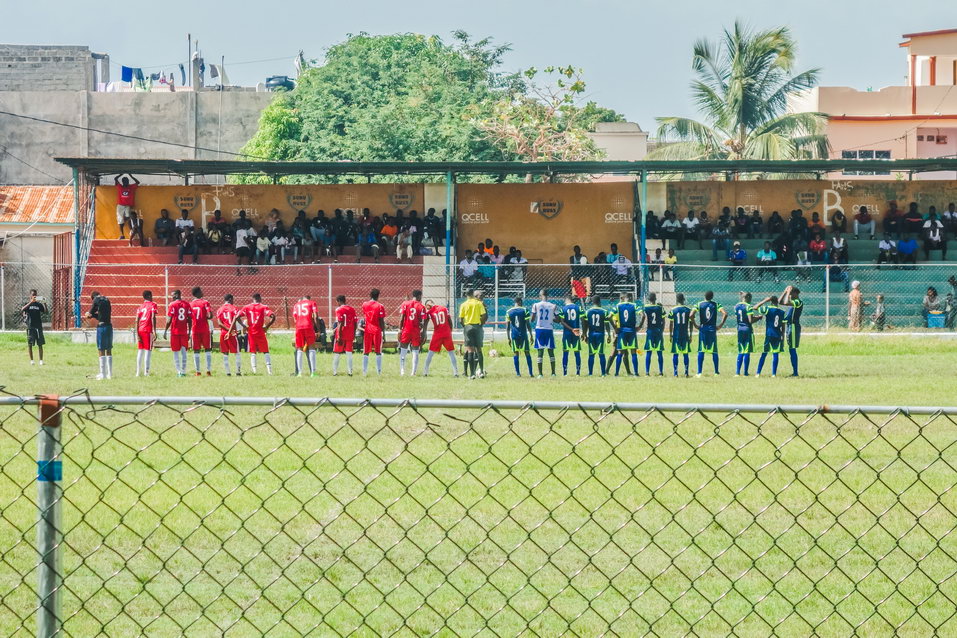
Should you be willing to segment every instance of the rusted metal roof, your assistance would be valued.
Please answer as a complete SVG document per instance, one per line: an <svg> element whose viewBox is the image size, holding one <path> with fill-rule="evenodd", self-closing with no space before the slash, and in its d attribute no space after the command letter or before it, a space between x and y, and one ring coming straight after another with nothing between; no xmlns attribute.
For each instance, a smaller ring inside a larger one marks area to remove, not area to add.
<svg viewBox="0 0 957 638"><path fill-rule="evenodd" d="M33 223L52 224L74 224L73 197L72 186L0 186L0 224L29 224Z"/></svg>

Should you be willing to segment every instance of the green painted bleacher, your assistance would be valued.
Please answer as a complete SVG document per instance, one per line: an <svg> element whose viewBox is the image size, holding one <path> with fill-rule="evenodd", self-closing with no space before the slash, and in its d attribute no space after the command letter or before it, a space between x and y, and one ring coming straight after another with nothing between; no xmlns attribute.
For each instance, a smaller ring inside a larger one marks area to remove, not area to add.
<svg viewBox="0 0 957 638"><path fill-rule="evenodd" d="M687 241L684 249L678 249L675 242L671 242L676 248L676 254L681 264L705 264L716 265L725 263L725 256L719 254L717 262L712 261L712 249L709 241L702 241L703 248L698 249L698 243L693 241ZM876 262L878 240L860 239L856 240L851 237L845 236L851 261L857 263L872 263ZM753 265L757 252L763 247L764 239L741 239L742 247L748 254L748 263ZM930 261L937 262L942 261L957 263L957 242L951 242L951 248L945 261L939 251L936 255L932 252ZM924 260L924 254L921 242L918 242L920 246L918 260Z"/></svg>

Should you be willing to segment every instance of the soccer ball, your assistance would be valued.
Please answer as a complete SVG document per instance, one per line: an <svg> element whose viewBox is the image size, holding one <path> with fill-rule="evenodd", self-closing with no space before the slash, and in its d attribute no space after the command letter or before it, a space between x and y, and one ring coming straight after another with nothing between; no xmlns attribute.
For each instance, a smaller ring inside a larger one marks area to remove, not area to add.
<svg viewBox="0 0 957 638"><path fill-rule="evenodd" d="M488 355L489 353L489 357L494 358L499 356L499 355L498 351L494 349L490 349Z"/></svg>

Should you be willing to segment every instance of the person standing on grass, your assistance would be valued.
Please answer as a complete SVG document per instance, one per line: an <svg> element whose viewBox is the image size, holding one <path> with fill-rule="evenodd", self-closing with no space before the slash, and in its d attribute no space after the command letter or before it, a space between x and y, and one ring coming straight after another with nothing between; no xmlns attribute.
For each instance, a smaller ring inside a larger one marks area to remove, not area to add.
<svg viewBox="0 0 957 638"><path fill-rule="evenodd" d="M451 320L449 310L445 307L428 300L425 305L427 318L432 322L434 328L423 370L423 376L429 376L429 370L432 359L435 353L445 349L448 353L454 377L459 377L454 344L451 329ZM426 335L426 327L423 325L423 342Z"/></svg>
<svg viewBox="0 0 957 638"><path fill-rule="evenodd" d="M382 354L385 326L386 311L384 305L379 302L380 290L376 288L370 291L370 298L361 305L361 312L366 325L363 334L363 359L362 364L363 376L368 375L369 355L374 353L376 357L375 363L377 375L382 376Z"/></svg>
<svg viewBox="0 0 957 638"><path fill-rule="evenodd" d="M864 302L860 282L855 280L851 284L851 290L848 297L849 307L849 329L853 331L860 331L862 319L863 307L871 304L865 300Z"/></svg>
<svg viewBox="0 0 957 638"><path fill-rule="evenodd" d="M689 377L689 359L691 343L691 309L685 305L685 296L679 292L676 296L677 305L668 313L669 325L669 331L671 335L671 351L673 355L673 369L675 378L679 373L679 354L683 357L685 377Z"/></svg>
<svg viewBox="0 0 957 638"><path fill-rule="evenodd" d="M30 294L30 299L26 305L21 309L27 328L28 353L30 358L30 365L35 365L33 350L35 344L38 349L39 365L44 366L43 355L43 347L45 344L42 322L42 316L47 313L47 308L40 298L36 289L31 289Z"/></svg>
<svg viewBox="0 0 957 638"><path fill-rule="evenodd" d="M339 304L334 311L332 376L337 376L340 358L342 353L347 353L347 372L350 377L353 373L353 354L358 318L356 310L347 304L345 295L338 295L335 300Z"/></svg>
<svg viewBox="0 0 957 638"><path fill-rule="evenodd" d="M266 332L276 320L276 316L272 310L262 302L262 296L255 292L252 296L252 302L240 309L233 321L231 329L235 330L237 324L247 332L247 336L250 355L250 366L253 373L257 373L257 353L262 353L264 356L267 374L272 375L271 357Z"/></svg>
<svg viewBox="0 0 957 638"><path fill-rule="evenodd" d="M588 356L588 375L593 376L595 357L598 356L600 371L600 376L604 377L607 363L605 352L605 345L606 341L610 342L611 338L610 313L601 307L601 297L596 294L591 299L591 306L586 313L587 339L589 351ZM531 372L531 364L529 359L529 367Z"/></svg>
<svg viewBox="0 0 957 638"><path fill-rule="evenodd" d="M411 351L412 359L411 375L413 376L417 373L419 356L423 339L423 333L425 326L425 308L421 302L422 290L412 290L412 299L404 301L400 308L399 353L400 376L405 376L405 363L407 356Z"/></svg>
<svg viewBox="0 0 957 638"><path fill-rule="evenodd" d="M751 305L752 294L748 292L740 292L740 302L734 306L734 312L737 330L737 344L736 377L742 375L749 376L750 357L754 350L754 341L753 324L761 318L755 315L755 308Z"/></svg>
<svg viewBox="0 0 957 638"><path fill-rule="evenodd" d="M241 376L241 358L238 337L233 327L234 320L238 314L238 309L234 304L234 296L228 293L224 298L224 303L216 312L216 321L220 329L219 345L223 359L226 376L230 376L229 354L233 354L235 358L235 366L236 376Z"/></svg>
<svg viewBox="0 0 957 638"><path fill-rule="evenodd" d="M506 319L509 325L506 334L509 346L513 354L513 362L517 376L521 376L520 356L524 353L528 369L529 377L534 377L532 359L530 353L530 340L532 333L530 318L530 314L523 304L523 299L515 296L513 307L506 311Z"/></svg>
<svg viewBox="0 0 957 638"><path fill-rule="evenodd" d="M305 354L311 377L316 376L316 354L315 347L319 323L317 305L310 296L306 295L301 297L293 307L292 313L295 321L295 364L297 376L303 376L303 355Z"/></svg>
<svg viewBox="0 0 957 638"><path fill-rule="evenodd" d="M698 327L699 339L698 343L699 347L697 359L697 377L701 377L703 371L705 353L711 353L715 376L719 376L719 361L717 333L726 322L728 315L721 305L713 300L714 292L709 290L705 294L705 300L698 303L691 313L692 323L692 329ZM717 318L720 313L722 322L717 323Z"/></svg>
<svg viewBox="0 0 957 638"><path fill-rule="evenodd" d="M125 239L124 234L124 227L130 216L132 209L135 204L135 192L140 182L130 174L124 175L120 174L113 179L117 189L117 197L116 216L120 234L119 239ZM133 183L129 183L131 179Z"/></svg>
<svg viewBox="0 0 957 638"><path fill-rule="evenodd" d="M779 355L783 350L783 341L786 318L785 312L778 305L778 296L770 296L757 304L756 309L766 304L768 306L763 312L765 323L765 340L764 345L755 376L760 378L768 353L772 354L772 378L776 376L779 360Z"/></svg>
<svg viewBox="0 0 957 638"><path fill-rule="evenodd" d="M531 320L535 327L534 347L537 352L538 379L543 377L543 363L545 350L547 350L551 369L551 376L556 376L556 363L554 351L555 346L554 333L554 322L558 321L558 310L556 304L548 301L546 289L541 289L539 296L539 301L532 305L531 312Z"/></svg>
<svg viewBox="0 0 957 638"><path fill-rule="evenodd" d="M212 344L212 338L211 323L214 317L213 311L210 302L204 299L201 287L193 287L192 292L193 299L190 303L192 318L192 344L195 372L195 376L201 376L200 365L200 352L205 350L206 360L206 376L211 376L212 358L211 352Z"/></svg>
<svg viewBox="0 0 957 638"><path fill-rule="evenodd" d="M96 378L97 380L112 379L112 359L113 329L111 321L111 304L108 298L94 290L91 295L92 305L86 316L97 321L96 340L99 357L99 373Z"/></svg>
<svg viewBox="0 0 957 638"><path fill-rule="evenodd" d="M632 293L621 293L620 300L613 312L618 328L615 358L615 377L619 375L622 362L625 358L626 372L628 372L628 361L626 357L630 357L631 374L639 376L637 348L637 320L638 310L633 299Z"/></svg>
<svg viewBox="0 0 957 638"><path fill-rule="evenodd" d="M475 289L464 303L460 306L459 317L462 323L465 349L465 375L470 378L485 377L483 349L483 326L489 316L482 300L482 290Z"/></svg>
<svg viewBox="0 0 957 638"><path fill-rule="evenodd" d="M143 302L136 312L137 357L136 362L136 377L149 376L151 364L151 357L157 331L156 318L158 311L157 305L153 300L153 296L151 290L147 290L142 293Z"/></svg>
<svg viewBox="0 0 957 638"><path fill-rule="evenodd" d="M781 306L789 306L786 315L786 336L792 370L792 377L798 377L798 351L801 335L801 325L800 321L803 310L803 302L800 298L800 290L793 286L788 286L781 295L780 302Z"/></svg>
<svg viewBox="0 0 957 638"><path fill-rule="evenodd" d="M573 294L566 297L565 304L559 311L558 318L563 328L562 344L563 348L562 362L563 376L567 376L568 368L569 354L574 352L576 376L581 376L581 352L582 310Z"/></svg>
<svg viewBox="0 0 957 638"><path fill-rule="evenodd" d="M646 376L650 376L652 353L656 351L659 371L659 376L663 376L664 320L665 316L663 307L657 300L656 293L649 293L646 304L642 309L642 316L637 329L641 330L643 326L646 331L646 338L644 346L646 353L645 362Z"/></svg>
<svg viewBox="0 0 957 638"><path fill-rule="evenodd" d="M192 323L191 305L181 298L181 291L177 289L172 292L172 300L168 307L167 314L167 320L163 335L164 340L169 336L170 348L173 354L175 372L178 377L184 377L186 373L189 342Z"/></svg>

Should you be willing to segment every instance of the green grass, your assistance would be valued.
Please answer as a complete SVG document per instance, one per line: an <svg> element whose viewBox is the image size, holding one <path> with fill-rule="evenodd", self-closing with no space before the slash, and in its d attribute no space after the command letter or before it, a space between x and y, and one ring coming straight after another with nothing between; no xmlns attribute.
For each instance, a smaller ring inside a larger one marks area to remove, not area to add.
<svg viewBox="0 0 957 638"><path fill-rule="evenodd" d="M957 424L946 418L838 416L695 414L358 409L120 407L78 405L63 420L65 635L247 636L328 635L676 635L955 635L957 592ZM276 351L276 377L176 379L168 353L157 353L153 379L132 379L133 349L117 348L114 381L87 380L96 362L91 347L51 342L44 369L25 366L19 343L7 336L0 343L6 392L177 395L364 396L768 403L953 404L953 393L945 389L957 362L955 343L938 339L807 339L801 379L554 379L514 381L510 359L492 359L486 380L399 379L394 356L387 356L388 377L290 379L290 351ZM0 409L0 635L32 635L35 600L35 409ZM433 372L447 375L448 360L437 359Z"/></svg>

